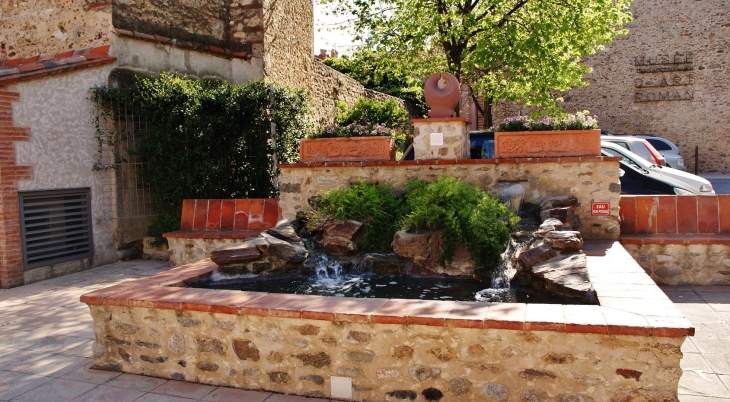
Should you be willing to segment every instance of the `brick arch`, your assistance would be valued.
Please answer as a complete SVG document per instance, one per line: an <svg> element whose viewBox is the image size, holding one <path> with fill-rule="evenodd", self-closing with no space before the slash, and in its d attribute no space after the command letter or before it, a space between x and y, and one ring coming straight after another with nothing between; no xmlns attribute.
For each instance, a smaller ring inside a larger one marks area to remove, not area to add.
<svg viewBox="0 0 730 402"><path fill-rule="evenodd" d="M17 166L14 143L18 141L28 141L30 134L30 128L14 127L12 103L20 101L20 94L15 92L0 91L0 288L8 288L23 285L24 279L20 233L20 223L18 197L18 181L32 179L32 166Z"/></svg>

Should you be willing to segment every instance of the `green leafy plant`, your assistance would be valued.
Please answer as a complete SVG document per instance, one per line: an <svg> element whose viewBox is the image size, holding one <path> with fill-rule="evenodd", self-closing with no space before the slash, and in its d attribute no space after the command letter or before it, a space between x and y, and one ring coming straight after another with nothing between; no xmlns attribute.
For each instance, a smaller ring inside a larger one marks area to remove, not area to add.
<svg viewBox="0 0 730 402"><path fill-rule="evenodd" d="M360 182L344 189L330 191L319 197L305 213L308 231L314 231L328 218L362 221L367 231L364 251L388 251L394 235L398 230L418 230L443 231L443 251L440 262L450 261L456 242L464 244L471 254L478 266L491 267L499 260L509 236L519 219L501 200L492 197L477 187L451 177L440 177L436 182L427 182L415 179L409 180L402 192L385 185Z"/></svg>
<svg viewBox="0 0 730 402"><path fill-rule="evenodd" d="M403 218L401 226L406 230L417 230L442 231L443 241L443 251L440 262L450 261L456 243L463 243L471 254L477 266L490 267L498 262L512 230L520 219L500 200L492 197L477 187L452 177L440 177L437 181L429 183L413 179L407 183L405 191L406 197L406 208L409 212Z"/></svg>
<svg viewBox="0 0 730 402"><path fill-rule="evenodd" d="M394 100L390 99L380 102L362 97L357 99L352 108L348 109L345 103L341 102L338 103L339 114L336 119L337 123L341 126L345 126L351 124L372 124L381 125L387 128L394 129L403 127L408 121L408 113Z"/></svg>
<svg viewBox="0 0 730 402"><path fill-rule="evenodd" d="M319 197L308 214L308 230L312 230L327 218L333 218L343 220L356 220L364 223L366 235L363 251L382 251L390 249L390 245L395 234L398 229L398 222L406 213L406 204L402 193L386 185L361 182L352 185L348 188L330 191Z"/></svg>
<svg viewBox="0 0 730 402"><path fill-rule="evenodd" d="M395 100L387 100L379 102L372 99L358 98L351 109L343 102L338 103L339 112L335 124L328 125L312 135L312 138L352 137L373 136L395 136L399 130L403 128L408 121L408 112L401 108Z"/></svg>
<svg viewBox="0 0 730 402"><path fill-rule="evenodd" d="M490 130L497 131L540 131L563 130L583 130L596 129L598 125L597 119L590 115L588 111L583 111L572 114L562 114L557 117L544 116L537 119L533 119L526 116L518 116L506 118L502 123L495 127L491 127Z"/></svg>
<svg viewBox="0 0 730 402"><path fill-rule="evenodd" d="M183 199L252 198L276 197L278 193L273 180L277 173L272 164L272 157L275 153L279 163L295 162L299 156L298 141L304 137L310 126L306 97L303 91L296 92L280 86L272 86L260 81L239 85L213 80L191 80L164 72L159 77L138 79L132 88L122 90L103 88L92 88L93 98L100 107L113 100L127 103L128 107L142 123L136 129L136 146L130 152L146 165L146 169L139 172L138 182L148 184L154 210L159 214L148 230L148 234L160 239L163 232L178 230ZM271 122L276 123L276 132L272 137Z"/></svg>

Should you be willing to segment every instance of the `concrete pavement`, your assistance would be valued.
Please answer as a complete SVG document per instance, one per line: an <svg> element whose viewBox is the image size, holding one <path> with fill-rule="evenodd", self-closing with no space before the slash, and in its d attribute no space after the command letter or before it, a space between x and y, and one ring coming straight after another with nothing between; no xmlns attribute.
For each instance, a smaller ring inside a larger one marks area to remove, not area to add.
<svg viewBox="0 0 730 402"><path fill-rule="evenodd" d="M279 402L313 402L326 400L210 386L92 369L91 348L94 339L88 307L78 301L81 294L168 269L168 263L137 260L116 263L86 271L9 290L0 290L0 401L63 402L71 401L166 402L214 401ZM677 287L662 288L697 328L697 335L684 343L682 366L684 371L680 381L679 393L681 402L709 402L730 401L730 287Z"/></svg>

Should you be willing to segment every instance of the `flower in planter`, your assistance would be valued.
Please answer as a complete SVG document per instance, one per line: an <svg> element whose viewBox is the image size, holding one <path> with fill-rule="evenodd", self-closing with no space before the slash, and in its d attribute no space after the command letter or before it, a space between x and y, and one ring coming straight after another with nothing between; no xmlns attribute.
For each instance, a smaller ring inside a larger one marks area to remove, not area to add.
<svg viewBox="0 0 730 402"><path fill-rule="evenodd" d="M311 138L325 138L348 137L386 136L394 136L397 134L395 130L388 128L381 124L366 124L352 123L345 126L333 125L329 125L311 136Z"/></svg>
<svg viewBox="0 0 730 402"><path fill-rule="evenodd" d="M515 131L541 131L564 130L588 130L597 128L598 124L595 116L591 116L588 111L584 111L557 117L544 116L538 119L532 119L527 116L517 116L507 118L497 126L490 127L490 131L500 131L504 132Z"/></svg>

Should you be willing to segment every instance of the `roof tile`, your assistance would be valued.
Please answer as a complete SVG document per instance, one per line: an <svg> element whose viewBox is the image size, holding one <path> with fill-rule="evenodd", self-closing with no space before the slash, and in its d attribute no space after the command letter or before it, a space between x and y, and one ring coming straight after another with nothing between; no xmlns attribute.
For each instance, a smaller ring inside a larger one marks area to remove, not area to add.
<svg viewBox="0 0 730 402"><path fill-rule="evenodd" d="M74 51L72 50L56 54L50 53L31 57L8 60L0 60L0 85L7 85L22 79L34 79L44 77L52 73L79 68L90 67L116 61L115 57L108 55L111 49L111 45L98 46L100 47L82 49Z"/></svg>
<svg viewBox="0 0 730 402"><path fill-rule="evenodd" d="M0 76L3 76L15 74L19 74L20 72L20 70L16 68L0 68Z"/></svg>

